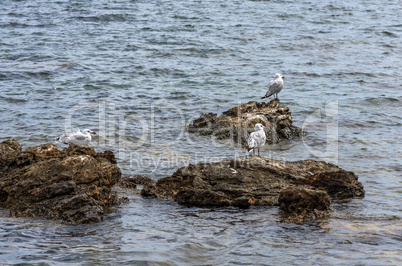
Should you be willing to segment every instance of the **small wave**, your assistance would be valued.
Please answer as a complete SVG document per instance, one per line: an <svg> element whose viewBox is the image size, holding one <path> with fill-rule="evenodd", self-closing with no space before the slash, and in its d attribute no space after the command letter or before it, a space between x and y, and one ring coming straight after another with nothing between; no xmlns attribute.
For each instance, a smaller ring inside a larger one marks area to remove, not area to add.
<svg viewBox="0 0 402 266"><path fill-rule="evenodd" d="M31 77L32 77L49 78L53 73L50 71L46 71L47 70L43 71L29 71L25 72L25 74Z"/></svg>
<svg viewBox="0 0 402 266"><path fill-rule="evenodd" d="M188 99L189 97L185 95L172 95L165 98L175 100L185 99Z"/></svg>
<svg viewBox="0 0 402 266"><path fill-rule="evenodd" d="M79 16L72 19L83 21L86 22L125 22L133 19L134 18L130 15L124 14L103 14L105 15L93 16Z"/></svg>
<svg viewBox="0 0 402 266"><path fill-rule="evenodd" d="M90 68L84 65L84 64L72 62L66 62L68 63L64 63L60 64L60 69L88 69Z"/></svg>
<svg viewBox="0 0 402 266"><path fill-rule="evenodd" d="M89 84L87 84L82 87L86 90L93 90L100 89L100 87L98 86L93 85Z"/></svg>
<svg viewBox="0 0 402 266"><path fill-rule="evenodd" d="M7 80L7 75L0 73L0 80Z"/></svg>
<svg viewBox="0 0 402 266"><path fill-rule="evenodd" d="M12 22L2 25L3 27L18 28L18 29L25 28L30 28L34 27L39 28L51 27L55 27L58 25L50 23L48 24L30 24L14 22Z"/></svg>
<svg viewBox="0 0 402 266"><path fill-rule="evenodd" d="M174 91L169 94L173 95L189 95L190 93L186 91Z"/></svg>
<svg viewBox="0 0 402 266"><path fill-rule="evenodd" d="M52 76L54 72L50 71L44 70L42 71L13 71L0 73L0 80L14 80L32 78L41 78L46 79Z"/></svg>
<svg viewBox="0 0 402 266"><path fill-rule="evenodd" d="M369 104L384 105L382 104L389 103L397 103L401 101L397 98L391 97L383 97L379 96L381 97L372 97L365 99L365 102Z"/></svg>
<svg viewBox="0 0 402 266"><path fill-rule="evenodd" d="M203 48L191 47L187 47L189 48L184 48L176 49L176 51L183 52L188 52L192 55L196 56L197 55L201 57L207 57L210 55L218 55L228 53L232 51L231 49L225 48Z"/></svg>
<svg viewBox="0 0 402 266"><path fill-rule="evenodd" d="M0 96L0 99L10 103L22 103L29 102L25 99L21 99L17 98L6 97Z"/></svg>
<svg viewBox="0 0 402 266"><path fill-rule="evenodd" d="M392 37L396 38L399 36L397 35L396 34L389 31L383 31L380 33L384 36Z"/></svg>
<svg viewBox="0 0 402 266"><path fill-rule="evenodd" d="M290 74L294 76L318 77L331 78L344 78L349 76L356 77L362 77L360 78L359 82L363 81L366 82L363 78L365 77L372 78L383 77L381 78L388 77L390 76L384 73L376 73L356 72L342 72L328 73L324 73L306 72L301 72L293 71L288 74L289 75Z"/></svg>
<svg viewBox="0 0 402 266"><path fill-rule="evenodd" d="M174 19L187 20L199 20L199 18L197 17L191 17L179 15L174 15L173 17Z"/></svg>
<svg viewBox="0 0 402 266"><path fill-rule="evenodd" d="M160 76L168 76L174 78L188 78L189 76L184 71L177 69L161 68L157 68L155 67L150 69L151 73L155 76L159 77Z"/></svg>
<svg viewBox="0 0 402 266"><path fill-rule="evenodd" d="M150 98L150 96L146 94L137 94L136 97L139 98L146 98L146 99Z"/></svg>
<svg viewBox="0 0 402 266"><path fill-rule="evenodd" d="M140 49L140 47L132 44L129 44L125 47L124 51L138 51L136 50Z"/></svg>

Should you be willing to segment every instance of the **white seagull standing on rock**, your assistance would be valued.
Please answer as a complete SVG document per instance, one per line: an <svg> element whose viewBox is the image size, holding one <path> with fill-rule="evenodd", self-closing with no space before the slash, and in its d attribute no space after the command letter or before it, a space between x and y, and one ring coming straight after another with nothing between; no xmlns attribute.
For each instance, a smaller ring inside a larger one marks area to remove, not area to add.
<svg viewBox="0 0 402 266"><path fill-rule="evenodd" d="M260 99L262 99L267 98L274 94L275 94L275 98L278 98L278 93L283 89L284 83L283 78L285 77L278 73L276 73L274 79L270 81L270 82L268 85L268 90L265 95L265 96Z"/></svg>
<svg viewBox="0 0 402 266"><path fill-rule="evenodd" d="M77 132L67 135L63 135L55 139L58 141L62 143L70 145L70 144L85 145L89 145L92 139L91 134L97 134L89 129L86 129L81 132L80 130L77 130Z"/></svg>
<svg viewBox="0 0 402 266"><path fill-rule="evenodd" d="M248 150L249 154L252 150L253 151L253 155L255 155L255 149L257 149L258 151L258 156L260 156L259 150L260 151L260 147L264 145L266 141L266 135L264 129L265 128L262 124L258 123L255 126L255 131L250 134L248 140Z"/></svg>

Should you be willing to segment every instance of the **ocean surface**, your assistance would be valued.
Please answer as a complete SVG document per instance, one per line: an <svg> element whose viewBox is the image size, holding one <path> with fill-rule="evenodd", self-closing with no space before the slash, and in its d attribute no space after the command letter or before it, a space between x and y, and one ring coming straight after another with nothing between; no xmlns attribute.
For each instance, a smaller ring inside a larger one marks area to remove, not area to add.
<svg viewBox="0 0 402 266"><path fill-rule="evenodd" d="M281 103L291 109L294 124L305 129L306 137L264 146L261 151L262 156L291 161L305 159L326 160L357 174L366 191L365 198L332 203L333 209L328 218L302 225L281 223L279 208L258 207L242 210L235 208L204 209L179 206L175 202L143 199L138 193L119 189L120 195L130 198L130 203L112 209L100 224L76 226L40 219L10 217L8 210L0 209L0 265L58 265L71 264L96 265L134 264L147 265L334 265L402 265L402 4L397 0L343 1L295 1L275 0L269 1L165 0L31 1L1 0L0 12L0 142L13 137L26 147L55 142L58 135L88 128L98 133L92 143L97 151L114 150L124 176L143 174L157 180L190 163L217 161L244 155L244 151L238 146L187 133L186 126L204 112L220 113L241 103L258 100L265 94L268 83L277 72L285 76L285 87L279 95Z"/></svg>

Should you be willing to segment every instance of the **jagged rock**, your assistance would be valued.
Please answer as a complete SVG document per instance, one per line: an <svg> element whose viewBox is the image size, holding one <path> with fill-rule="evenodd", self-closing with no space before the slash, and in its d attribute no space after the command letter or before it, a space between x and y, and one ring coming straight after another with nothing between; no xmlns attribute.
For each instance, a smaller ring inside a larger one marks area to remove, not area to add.
<svg viewBox="0 0 402 266"><path fill-rule="evenodd" d="M0 155L5 155L9 153L16 152L21 152L22 150L22 146L15 140L7 140L0 143Z"/></svg>
<svg viewBox="0 0 402 266"><path fill-rule="evenodd" d="M155 183L155 181L148 177L144 175L135 175L131 177L125 177L121 178L117 184L119 186L123 188L136 189L137 187L137 185L154 185Z"/></svg>
<svg viewBox="0 0 402 266"><path fill-rule="evenodd" d="M262 206L267 206L279 205L279 198L284 189L303 189L307 192L315 191L309 198L315 201L314 194L324 198L328 197L339 198L340 194L342 198L359 197L364 197L363 187L354 173L346 171L332 164L320 161L307 160L292 162L281 161L255 156L247 156L247 157L213 163L200 163L180 168L171 176L160 179L153 185L146 185L141 192L142 196L150 198L172 199L184 205L204 207L223 206L234 206L245 208L253 205ZM315 204L305 202L306 214L311 208ZM327 206L327 201L323 199L323 206ZM333 182L326 181L334 178ZM321 211L320 207L313 208Z"/></svg>
<svg viewBox="0 0 402 266"><path fill-rule="evenodd" d="M286 221L296 223L301 223L313 220L324 217L328 212L330 205L330 197L326 191L313 189L301 188L294 187L292 188L285 189L280 192L278 200L280 208L284 211L283 220Z"/></svg>
<svg viewBox="0 0 402 266"><path fill-rule="evenodd" d="M122 188L135 189L137 188L137 185L135 181L130 177L124 177L119 180L119 182L115 185L122 187Z"/></svg>
<svg viewBox="0 0 402 266"><path fill-rule="evenodd" d="M28 148L24 152L18 142L11 140L0 143L0 207L9 209L12 216L22 216L33 217L40 216L52 219L61 219L73 223L90 223L99 221L103 218L104 209L116 200L110 188L120 179L121 175L120 169L116 166L116 161L112 152L97 153L92 147L84 147L73 145L60 151L54 144L46 144Z"/></svg>
<svg viewBox="0 0 402 266"><path fill-rule="evenodd" d="M224 112L219 116L213 113L207 113L202 115L196 119L188 126L187 131L194 133L198 133L202 135L211 135L215 138L221 140L226 140L228 139L240 144L246 144L249 135L254 129L255 123L260 123L267 127L265 131L267 138L266 143L276 143L283 139L290 139L303 136L304 132L299 128L293 125L291 114L288 107L282 106L278 99L272 99L269 103L252 101L232 108Z"/></svg>
<svg viewBox="0 0 402 266"><path fill-rule="evenodd" d="M342 199L354 197L364 197L364 193L363 186L359 181L358 183L358 178L356 174L352 172L348 171L336 171L329 174L326 172L320 173L310 176L305 179L305 182L315 187L323 189L327 191L332 198Z"/></svg>

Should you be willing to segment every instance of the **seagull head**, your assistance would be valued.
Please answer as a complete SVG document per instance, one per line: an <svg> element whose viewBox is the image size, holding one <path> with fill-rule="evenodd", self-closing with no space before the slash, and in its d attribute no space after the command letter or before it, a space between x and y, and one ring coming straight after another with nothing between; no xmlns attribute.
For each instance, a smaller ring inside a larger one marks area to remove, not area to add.
<svg viewBox="0 0 402 266"><path fill-rule="evenodd" d="M88 134L97 134L95 132L90 130L91 129L87 129L83 130L83 133Z"/></svg>
<svg viewBox="0 0 402 266"><path fill-rule="evenodd" d="M255 131L266 129L267 128L260 123L257 123L255 126Z"/></svg>
<svg viewBox="0 0 402 266"><path fill-rule="evenodd" d="M281 79L286 78L279 73L276 73L275 76L275 78L283 78Z"/></svg>

